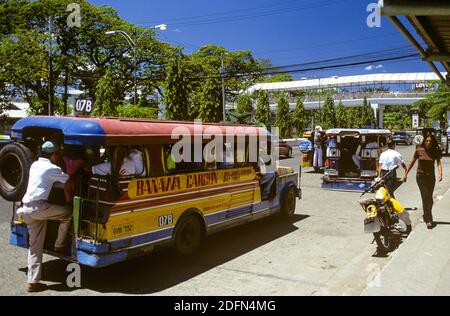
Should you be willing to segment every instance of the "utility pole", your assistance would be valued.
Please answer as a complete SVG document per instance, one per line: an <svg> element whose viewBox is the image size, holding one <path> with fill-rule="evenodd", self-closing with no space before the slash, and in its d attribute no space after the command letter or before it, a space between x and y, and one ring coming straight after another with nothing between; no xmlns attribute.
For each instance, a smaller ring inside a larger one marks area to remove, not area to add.
<svg viewBox="0 0 450 316"><path fill-rule="evenodd" d="M226 106L225 101L226 103L225 96L225 91L224 78L225 74L224 61L223 54L221 54L221 68L220 68L222 87L222 94L223 112L223 120L225 123L226 119Z"/></svg>
<svg viewBox="0 0 450 316"><path fill-rule="evenodd" d="M143 33L134 41L125 31L119 30L115 31L115 30L105 32L106 35L121 34L119 35L123 36L130 47L133 53L133 69L132 73L134 78L133 77L134 87L134 105L137 105L137 83L138 63L137 59L138 49L138 45L139 41L148 30L152 29L167 30L167 24L160 24L155 26L145 29ZM133 35L136 37L136 34Z"/></svg>
<svg viewBox="0 0 450 316"><path fill-rule="evenodd" d="M134 89L134 105L137 106L137 77L138 73L137 72L138 68L137 61L137 43L135 43L134 46L133 50L134 52Z"/></svg>
<svg viewBox="0 0 450 316"><path fill-rule="evenodd" d="M48 115L51 116L53 115L53 91L52 74L53 70L52 69L52 45L53 37L52 39L53 23L53 19L50 15L49 19L48 30L49 36L49 40L48 63L49 61L48 69L49 73L48 82Z"/></svg>

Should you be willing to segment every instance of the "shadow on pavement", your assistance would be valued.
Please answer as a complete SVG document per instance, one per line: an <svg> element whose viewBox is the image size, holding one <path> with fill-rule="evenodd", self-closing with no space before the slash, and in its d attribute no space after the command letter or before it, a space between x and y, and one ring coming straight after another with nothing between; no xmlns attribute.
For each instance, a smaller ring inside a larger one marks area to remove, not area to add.
<svg viewBox="0 0 450 316"><path fill-rule="evenodd" d="M381 251L377 248L375 252L372 256L372 257L383 258L389 257L393 252L399 248L402 243L406 240L407 236L400 233L394 233L391 238L391 248L389 252L385 252ZM372 243L376 244L375 239Z"/></svg>
<svg viewBox="0 0 450 316"><path fill-rule="evenodd" d="M439 225L450 225L450 222L436 221L433 222L433 227L435 227Z"/></svg>
<svg viewBox="0 0 450 316"><path fill-rule="evenodd" d="M298 229L294 224L310 216L295 214L290 220L278 220L273 216L207 236L201 250L195 255L184 258L178 257L171 248L162 249L145 256L103 268L81 267L81 288L104 293L145 294L156 293L170 288L197 276L290 233ZM65 292L70 292L77 289L68 288L65 284L66 278L70 275L66 270L68 262L56 259L43 263L42 281L57 282L61 284L49 285L50 290ZM26 272L26 268L20 270Z"/></svg>

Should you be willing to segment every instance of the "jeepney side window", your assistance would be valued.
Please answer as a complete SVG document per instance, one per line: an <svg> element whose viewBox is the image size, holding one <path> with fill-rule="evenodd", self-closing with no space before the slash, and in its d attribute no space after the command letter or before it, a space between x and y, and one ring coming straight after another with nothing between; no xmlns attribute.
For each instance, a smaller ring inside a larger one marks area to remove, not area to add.
<svg viewBox="0 0 450 316"><path fill-rule="evenodd" d="M98 160L98 162L92 166L92 173L99 175L109 175L113 174L120 177L127 176L145 176L146 172L146 169L144 165L144 159L141 147L115 146L106 149Z"/></svg>
<svg viewBox="0 0 450 316"><path fill-rule="evenodd" d="M164 174L173 174L195 172L204 171L204 160L199 161L195 161L194 149L194 143L190 149L191 153L184 153L182 147L180 152L178 153L184 160L177 162L175 158L172 154L173 144L164 144L161 149L161 158L163 165Z"/></svg>
<svg viewBox="0 0 450 316"><path fill-rule="evenodd" d="M135 169L135 176L138 177L145 177L148 173L147 155L144 146L131 146L129 149L129 153L128 158L133 162Z"/></svg>
<svg viewBox="0 0 450 316"><path fill-rule="evenodd" d="M223 153L222 162L218 162L218 168L222 169L227 168L232 168L234 165L234 151L233 142L224 142L223 147Z"/></svg>
<svg viewBox="0 0 450 316"><path fill-rule="evenodd" d="M237 139L235 143L234 162L236 167L242 167L247 165L249 159L249 154L248 149L249 151L248 137L243 138L237 137Z"/></svg>
<svg viewBox="0 0 450 316"><path fill-rule="evenodd" d="M203 156L202 154L203 160L204 170L213 170L217 169L219 150L215 147L210 148L212 147L207 146L208 143L204 143L202 153L203 151Z"/></svg>

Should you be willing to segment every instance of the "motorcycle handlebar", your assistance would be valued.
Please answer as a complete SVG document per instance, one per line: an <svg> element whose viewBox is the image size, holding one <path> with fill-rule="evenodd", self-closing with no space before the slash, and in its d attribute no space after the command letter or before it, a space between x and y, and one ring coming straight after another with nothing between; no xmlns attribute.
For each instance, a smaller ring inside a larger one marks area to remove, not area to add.
<svg viewBox="0 0 450 316"><path fill-rule="evenodd" d="M386 177L399 168L399 166L395 166L394 168L389 171L382 177L368 188L361 193L360 197L369 192L376 186L383 182Z"/></svg>

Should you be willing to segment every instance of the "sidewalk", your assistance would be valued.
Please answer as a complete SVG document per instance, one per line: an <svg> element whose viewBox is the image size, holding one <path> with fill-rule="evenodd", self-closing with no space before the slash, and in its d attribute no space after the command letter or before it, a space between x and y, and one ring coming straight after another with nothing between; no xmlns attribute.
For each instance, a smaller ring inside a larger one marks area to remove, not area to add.
<svg viewBox="0 0 450 316"><path fill-rule="evenodd" d="M434 221L438 224L431 230L427 230L425 223L420 223L415 227L410 235L399 248L392 255L392 259L384 268L379 275L379 279L372 282L375 285L367 288L360 294L364 296L386 295L450 295L450 191L447 192L440 201L435 203L433 210Z"/></svg>

